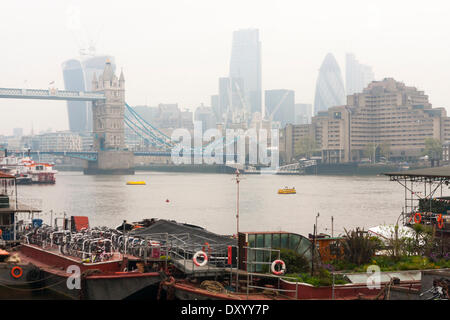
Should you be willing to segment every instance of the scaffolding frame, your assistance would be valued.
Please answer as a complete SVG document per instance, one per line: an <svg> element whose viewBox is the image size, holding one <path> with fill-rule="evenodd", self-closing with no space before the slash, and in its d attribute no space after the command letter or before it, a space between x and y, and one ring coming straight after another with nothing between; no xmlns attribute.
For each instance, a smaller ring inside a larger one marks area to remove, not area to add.
<svg viewBox="0 0 450 320"><path fill-rule="evenodd" d="M404 207L402 208L402 212L400 216L402 219L402 224L406 226L411 224L415 214L419 213L419 200L429 200L430 207L429 212L433 215L436 225L437 221L437 214L432 213L432 200L436 199L436 197L442 197L444 196L443 192L444 186L449 186L450 180L450 174L444 174L442 175L427 173L425 168L424 170L414 170L410 173L406 172L394 173L385 173L386 176L389 176L390 181L395 181L401 185L404 189ZM414 187L419 183L419 189ZM446 232L445 228L441 231ZM438 168L430 168L432 170Z"/></svg>

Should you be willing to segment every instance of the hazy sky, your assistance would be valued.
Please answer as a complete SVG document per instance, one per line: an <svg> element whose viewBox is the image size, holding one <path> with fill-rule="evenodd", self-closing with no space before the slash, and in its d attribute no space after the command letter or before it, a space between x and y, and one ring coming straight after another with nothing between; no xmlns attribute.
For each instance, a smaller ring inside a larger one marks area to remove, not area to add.
<svg viewBox="0 0 450 320"><path fill-rule="evenodd" d="M167 103L178 103L180 107L193 110L201 103L210 106L210 96L218 92L218 78L228 74L232 35L233 30L245 28L259 28L262 45L262 89L295 89L296 102L313 103L315 84L320 64L328 52L333 52L345 76L345 52L353 52L360 62L372 66L377 80L387 77L393 77L426 92L433 106L450 107L450 3L446 1L364 1L236 0L90 1L3 1L0 7L0 75L0 87L46 88L54 80L57 88L64 88L61 66L63 61L78 56L80 44L91 38L96 44L97 52L115 55L118 70L123 69L126 81L126 100L131 105ZM68 130L66 103L55 101L9 100L1 99L0 104L0 134L11 135L13 127L23 127L27 135L33 125L35 133L50 127L57 130Z"/></svg>

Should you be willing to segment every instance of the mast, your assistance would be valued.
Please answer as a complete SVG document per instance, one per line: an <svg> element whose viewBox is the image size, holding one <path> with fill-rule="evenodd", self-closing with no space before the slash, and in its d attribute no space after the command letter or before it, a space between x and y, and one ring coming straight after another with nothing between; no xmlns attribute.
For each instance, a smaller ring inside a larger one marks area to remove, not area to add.
<svg viewBox="0 0 450 320"><path fill-rule="evenodd" d="M239 184L241 180L240 175L240 173L238 169L236 169L236 178L235 178L237 186L237 197L236 210L236 214L237 232L236 234L238 238L239 230Z"/></svg>

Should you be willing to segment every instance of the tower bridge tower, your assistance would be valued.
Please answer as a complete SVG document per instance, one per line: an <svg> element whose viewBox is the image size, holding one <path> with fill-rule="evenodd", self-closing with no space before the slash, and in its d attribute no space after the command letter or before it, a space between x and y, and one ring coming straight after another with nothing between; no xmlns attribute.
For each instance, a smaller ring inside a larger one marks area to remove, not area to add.
<svg viewBox="0 0 450 320"><path fill-rule="evenodd" d="M95 92L102 92L106 100L93 102L92 107L93 134L94 148L98 153L97 162L88 162L88 167L84 170L85 174L130 174L134 173L134 156L132 152L125 150L124 114L125 110L125 79L122 71L118 79L115 75L110 61L107 61L103 72L97 80L95 73L92 82L92 90Z"/></svg>
<svg viewBox="0 0 450 320"><path fill-rule="evenodd" d="M107 99L101 102L97 102L92 106L93 122L94 148L98 151L107 150L123 150L124 146L124 119L125 97L125 82L123 72L121 72L119 80L114 73L110 62L107 60L103 74L102 73L97 81L95 73L92 83L93 92L103 92Z"/></svg>

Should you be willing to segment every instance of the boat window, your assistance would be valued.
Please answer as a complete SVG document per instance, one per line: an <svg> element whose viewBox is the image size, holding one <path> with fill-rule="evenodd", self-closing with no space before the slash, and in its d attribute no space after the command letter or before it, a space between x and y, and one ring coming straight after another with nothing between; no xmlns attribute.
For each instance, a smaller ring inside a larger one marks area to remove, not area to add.
<svg viewBox="0 0 450 320"><path fill-rule="evenodd" d="M264 246L264 238L263 240L264 235L263 234L260 234L256 235L256 247L259 248L265 247Z"/></svg>
<svg viewBox="0 0 450 320"><path fill-rule="evenodd" d="M255 247L255 236L256 235L252 234L248 236L248 246L251 247Z"/></svg>
<svg viewBox="0 0 450 320"><path fill-rule="evenodd" d="M280 248L280 234L273 234L272 243L272 248Z"/></svg>
<svg viewBox="0 0 450 320"><path fill-rule="evenodd" d="M9 225L11 224L10 219L10 215L8 214L3 214L1 215L0 216L0 221L1 225Z"/></svg>
<svg viewBox="0 0 450 320"><path fill-rule="evenodd" d="M310 261L311 261L312 257L310 248L307 250L302 254L303 256L304 257Z"/></svg>
<svg viewBox="0 0 450 320"><path fill-rule="evenodd" d="M311 256L311 250L310 252L311 246L311 242L308 240L304 238L302 238L300 242L300 244L297 249L297 252L301 255L306 256L304 257L310 258Z"/></svg>
<svg viewBox="0 0 450 320"><path fill-rule="evenodd" d="M290 238L289 248L293 250L296 250L298 246L300 241L300 236L298 235L292 234L291 233Z"/></svg>
<svg viewBox="0 0 450 320"><path fill-rule="evenodd" d="M264 247L269 248L272 246L272 234L265 234L264 237Z"/></svg>
<svg viewBox="0 0 450 320"><path fill-rule="evenodd" d="M255 250L247 250L247 256L248 262L254 262L256 259L256 254ZM247 267L248 271L252 272L256 271L253 263L248 263Z"/></svg>
<svg viewBox="0 0 450 320"><path fill-rule="evenodd" d="M260 250L257 250L255 254L256 254L255 262L264 262L264 252ZM263 267L262 268L262 264L258 263L254 265L254 270L257 272L261 272Z"/></svg>
<svg viewBox="0 0 450 320"><path fill-rule="evenodd" d="M288 248L288 237L289 235L285 233L283 234L281 234L281 248Z"/></svg>

